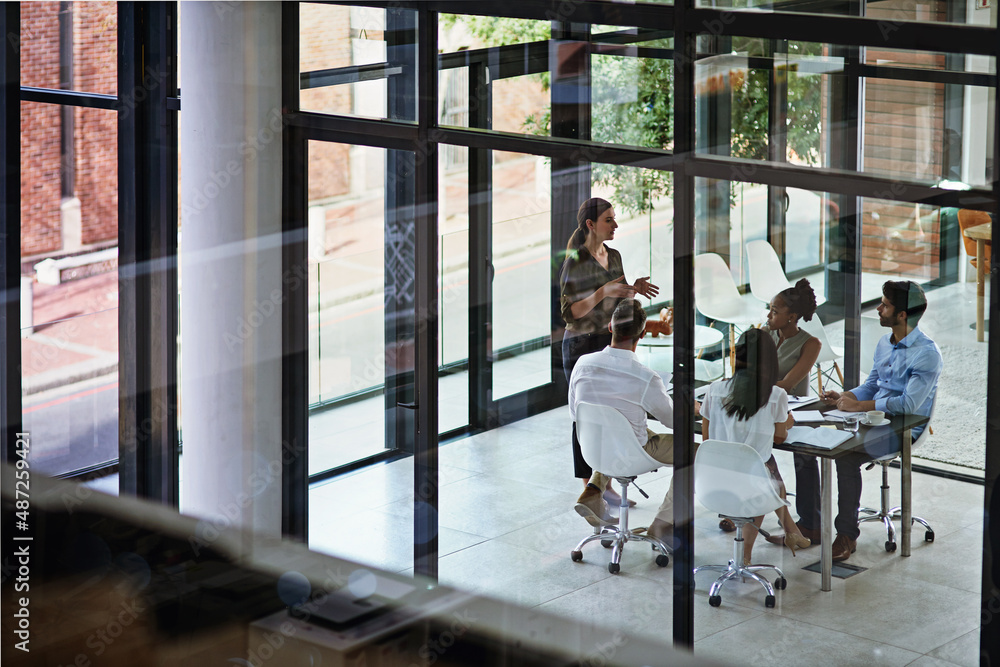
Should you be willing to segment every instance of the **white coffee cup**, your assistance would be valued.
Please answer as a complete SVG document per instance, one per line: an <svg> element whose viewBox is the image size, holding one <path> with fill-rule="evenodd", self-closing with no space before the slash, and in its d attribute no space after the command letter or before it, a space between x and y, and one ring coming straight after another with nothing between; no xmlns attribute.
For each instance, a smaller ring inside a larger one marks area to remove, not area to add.
<svg viewBox="0 0 1000 667"><path fill-rule="evenodd" d="M884 411L873 410L866 412L866 420L868 424L880 424L884 419L885 415Z"/></svg>

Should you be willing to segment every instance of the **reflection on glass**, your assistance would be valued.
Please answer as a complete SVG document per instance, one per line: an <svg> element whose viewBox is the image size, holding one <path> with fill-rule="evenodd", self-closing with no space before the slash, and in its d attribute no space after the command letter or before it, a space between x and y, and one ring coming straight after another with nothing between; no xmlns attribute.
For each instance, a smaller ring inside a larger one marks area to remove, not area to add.
<svg viewBox="0 0 1000 667"><path fill-rule="evenodd" d="M495 400L551 381L550 338L550 235L549 164L541 157L495 152L493 171L493 218L492 239L494 274L492 293L493 396Z"/></svg>
<svg viewBox="0 0 1000 667"><path fill-rule="evenodd" d="M31 437L31 466L34 471L49 475L59 475L115 461L118 457L118 337L117 272L111 272L56 286L34 285L34 325L22 328L22 382L23 428ZM70 315L77 308L88 311L87 315Z"/></svg>
<svg viewBox="0 0 1000 667"><path fill-rule="evenodd" d="M440 301L439 321L439 431L444 432L467 425L469 421L469 285L468 259L469 237L467 229L442 235L440 249L439 297Z"/></svg>
<svg viewBox="0 0 1000 667"><path fill-rule="evenodd" d="M114 46L117 41L117 5L112 2L34 2L20 4L20 30L21 86L79 91L109 95L117 95L117 53Z"/></svg>
<svg viewBox="0 0 1000 667"><path fill-rule="evenodd" d="M385 150L311 141L309 181L309 303L310 413L310 474L316 473L382 451L385 446L384 388L386 368L385 317Z"/></svg>
<svg viewBox="0 0 1000 667"><path fill-rule="evenodd" d="M412 69L410 61L415 57L415 50L406 46L389 48L386 36L392 16L402 17L406 10L397 10L391 15L381 8L340 6L300 3L300 64L301 80L300 105L305 110L373 118L392 117L399 120L414 120L412 95L396 95L392 101L395 106L389 109L390 81L394 79L402 89L413 83L404 79Z"/></svg>
<svg viewBox="0 0 1000 667"><path fill-rule="evenodd" d="M117 113L108 110L73 108L22 102L22 143L30 148L22 152L21 168L22 334L22 366L25 428L33 429L33 452L42 472L59 475L114 461L118 455L118 276L117 272L118 202Z"/></svg>

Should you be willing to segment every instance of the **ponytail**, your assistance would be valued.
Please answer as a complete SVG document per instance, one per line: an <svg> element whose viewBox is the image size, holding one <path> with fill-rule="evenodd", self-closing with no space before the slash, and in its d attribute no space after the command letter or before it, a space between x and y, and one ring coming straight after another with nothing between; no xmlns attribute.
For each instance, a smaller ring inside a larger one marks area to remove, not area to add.
<svg viewBox="0 0 1000 667"><path fill-rule="evenodd" d="M600 198L590 198L582 203L578 210L577 217L578 227L572 234L569 239L567 246L567 251L573 251L584 245L590 232L587 221L591 220L596 222L600 215L613 206L607 201Z"/></svg>

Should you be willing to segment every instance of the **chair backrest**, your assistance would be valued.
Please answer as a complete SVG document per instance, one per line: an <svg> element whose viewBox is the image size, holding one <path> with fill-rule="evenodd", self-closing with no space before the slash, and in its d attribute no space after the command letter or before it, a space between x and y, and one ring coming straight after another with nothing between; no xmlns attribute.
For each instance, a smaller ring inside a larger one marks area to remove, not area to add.
<svg viewBox="0 0 1000 667"><path fill-rule="evenodd" d="M926 441L930 434L930 428L936 407L936 394L931 406L931 408L927 423L918 437L911 444L911 452L922 445ZM881 462L893 460L899 456L899 451L879 457L873 460Z"/></svg>
<svg viewBox="0 0 1000 667"><path fill-rule="evenodd" d="M965 230L971 227L992 222L988 212L968 209L959 209L957 215L958 222L966 252L970 259L975 259L977 250L975 241L965 236ZM991 243L987 242L986 246L990 247Z"/></svg>
<svg viewBox="0 0 1000 667"><path fill-rule="evenodd" d="M835 361L839 359L843 356L843 349L834 347L831 343L826 333L824 325L817 314L814 314L810 321L799 320L799 327L819 340L821 344L821 349L816 363L823 363Z"/></svg>
<svg viewBox="0 0 1000 667"><path fill-rule="evenodd" d="M777 294L791 286L780 263L778 256L769 242L765 240L757 240L746 243L746 248L748 264L750 290L754 297L766 304Z"/></svg>
<svg viewBox="0 0 1000 667"><path fill-rule="evenodd" d="M695 493L700 503L713 512L731 517L752 517L766 514L788 503L781 499L759 453L747 444L708 439L702 442L697 451L694 465Z"/></svg>
<svg viewBox="0 0 1000 667"><path fill-rule="evenodd" d="M861 372L860 381L864 381L874 366L874 355L879 340L890 331L886 328L881 326L879 319L875 318L862 316L860 319L860 350L859 365Z"/></svg>
<svg viewBox="0 0 1000 667"><path fill-rule="evenodd" d="M648 454L639 443L630 422L623 414L613 407L582 402L576 408L577 434L584 460L595 470L612 477L630 477L648 472L664 465Z"/></svg>
<svg viewBox="0 0 1000 667"><path fill-rule="evenodd" d="M708 307L712 304L721 304L740 303L741 295L729 268L721 256L715 253L704 253L695 256L694 260L695 278L695 293L696 305Z"/></svg>

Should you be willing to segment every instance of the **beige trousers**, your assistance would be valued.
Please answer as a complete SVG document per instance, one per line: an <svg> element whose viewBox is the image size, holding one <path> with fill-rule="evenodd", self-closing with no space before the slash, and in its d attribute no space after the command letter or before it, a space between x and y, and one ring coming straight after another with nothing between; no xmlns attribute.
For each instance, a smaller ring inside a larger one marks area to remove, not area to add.
<svg viewBox="0 0 1000 667"><path fill-rule="evenodd" d="M659 434L647 428L647 441L643 447L646 452L656 460L668 465L673 465L673 437L671 433ZM669 524L673 525L673 478L671 478L668 490L656 514L656 518ZM599 489L605 489L611 478L595 470L589 481Z"/></svg>

